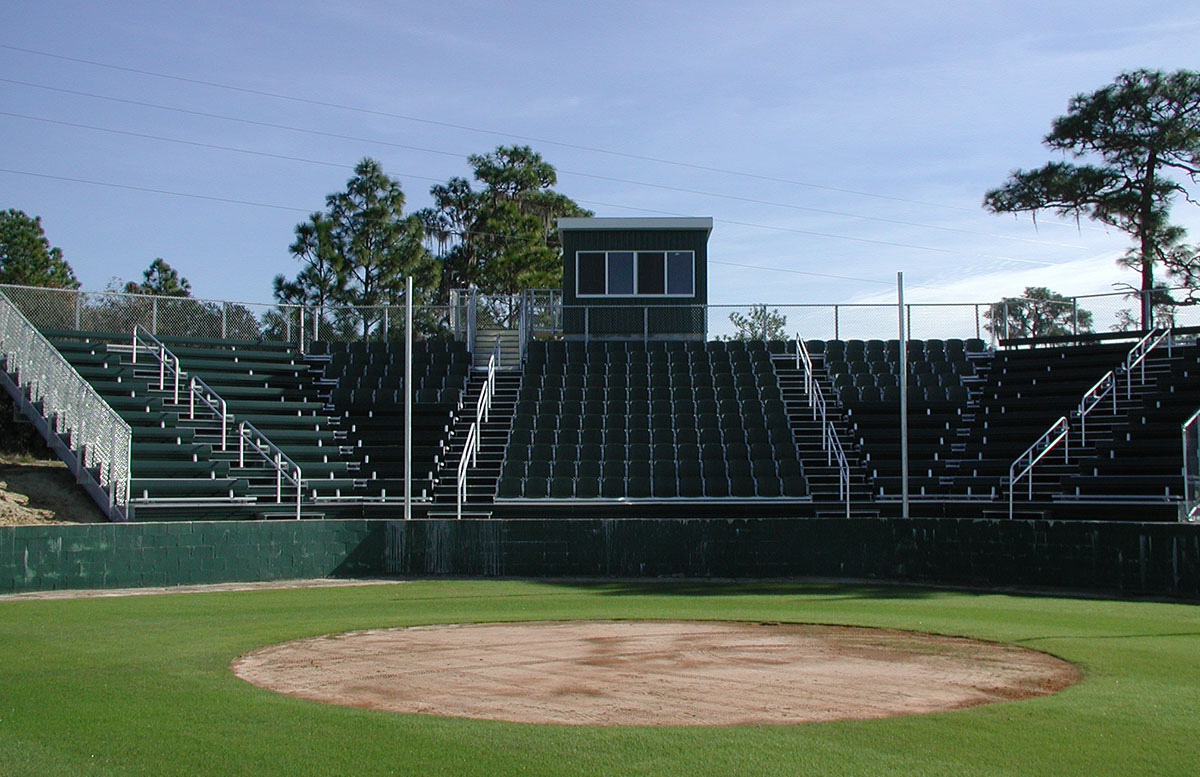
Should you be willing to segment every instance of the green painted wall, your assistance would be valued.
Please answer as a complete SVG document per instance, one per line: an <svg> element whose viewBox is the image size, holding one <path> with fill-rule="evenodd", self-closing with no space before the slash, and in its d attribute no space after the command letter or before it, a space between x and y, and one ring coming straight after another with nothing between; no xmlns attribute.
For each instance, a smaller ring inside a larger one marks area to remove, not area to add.
<svg viewBox="0 0 1200 777"><path fill-rule="evenodd" d="M0 527L0 593L36 590L136 587L378 574L383 565L383 524L378 521L356 520L348 521L291 521L136 523Z"/></svg>
<svg viewBox="0 0 1200 777"><path fill-rule="evenodd" d="M699 518L695 519L579 519L389 522L387 530L387 572L404 576L629 577L758 578L831 577L868 578L969 585L1051 587L1200 597L1200 525L1171 523L1152 524L1079 521L1030 521L998 519L898 519Z"/></svg>
<svg viewBox="0 0 1200 777"><path fill-rule="evenodd" d="M65 588L110 588L325 577L428 576L775 578L816 577L869 578L966 585L1042 587L1200 597L1200 524L1071 521L1032 521L992 519L803 519L789 518L671 519L547 519L389 521L385 520L149 523L1 527L0 532L0 593Z"/></svg>

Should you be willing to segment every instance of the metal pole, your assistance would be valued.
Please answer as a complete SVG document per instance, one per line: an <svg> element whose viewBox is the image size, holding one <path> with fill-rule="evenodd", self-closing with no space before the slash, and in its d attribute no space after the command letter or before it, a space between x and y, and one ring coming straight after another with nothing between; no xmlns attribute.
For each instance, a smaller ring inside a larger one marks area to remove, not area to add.
<svg viewBox="0 0 1200 777"><path fill-rule="evenodd" d="M907 330L905 316L903 272L897 272L898 311L898 323L900 347L899 364L900 399L901 473L902 497L902 518L909 518L908 426L907 419L908 382L907 363Z"/></svg>
<svg viewBox="0 0 1200 777"><path fill-rule="evenodd" d="M410 520L412 516L412 484L411 480L412 462L412 421L413 377L412 373L413 357L412 352L413 348L412 335L413 311L412 305L413 283L412 276L407 276L406 281L405 306L406 323L405 328L405 369L404 378L405 394L404 419L404 520Z"/></svg>

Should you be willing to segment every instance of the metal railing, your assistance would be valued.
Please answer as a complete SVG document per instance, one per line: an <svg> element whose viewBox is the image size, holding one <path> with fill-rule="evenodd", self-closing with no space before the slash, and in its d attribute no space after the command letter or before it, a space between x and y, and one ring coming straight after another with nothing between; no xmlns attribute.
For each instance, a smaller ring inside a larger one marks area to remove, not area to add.
<svg viewBox="0 0 1200 777"><path fill-rule="evenodd" d="M262 458L272 465L275 471L275 492L277 504L283 504L283 483L285 479L295 485L295 518L300 520L303 501L303 474L300 466L249 422L241 421L238 425L238 459L240 468L245 468L245 454L247 445Z"/></svg>
<svg viewBox="0 0 1200 777"><path fill-rule="evenodd" d="M220 422L220 451L228 450L229 429L237 422L239 467L245 467L245 454L247 445L274 468L275 476L276 504L283 504L282 486L285 478L296 486L296 518L300 519L303 499L303 477L301 468L264 434L251 423L244 421L239 422L228 412L228 402L203 380L182 370L179 357L150 332L135 324L133 333L131 361L136 365L139 351L147 352L158 361L159 390L168 391L168 377L173 395L173 404L179 408L181 380L188 393L188 419L196 419L197 399L201 405L208 408Z"/></svg>
<svg viewBox="0 0 1200 777"><path fill-rule="evenodd" d="M70 444L77 453L79 467L84 470L97 470L99 486L107 492L110 516L124 518L130 491L132 432L130 427L22 313L4 293L0 293L0 353L6 357L8 371L17 373L19 382L27 390L30 403L40 403L42 416L52 424L51 432L70 435Z"/></svg>
<svg viewBox="0 0 1200 777"><path fill-rule="evenodd" d="M500 338L496 337L487 367L487 376L477 401L475 419L468 431L461 458L458 464L456 486L457 519L461 520L463 503L466 499L468 466L475 466L480 445L482 424L488 421L493 397L495 392L496 370L500 352Z"/></svg>
<svg viewBox="0 0 1200 777"><path fill-rule="evenodd" d="M1126 400L1131 397L1135 368L1139 371L1139 385L1145 385L1145 362L1150 353L1165 342L1170 356L1172 329L1149 331L1130 349L1121 365L1102 376L1081 398L1076 408L1053 425L1028 449L1010 465L1009 478L1009 515L1011 519L1013 498L1016 482L1013 478L1014 469L1031 450L1053 433L1060 423L1065 421L1069 430L1070 421L1079 420L1079 446L1086 445L1087 418L1108 396L1112 397L1112 411L1115 417L1118 407L1117 403L1121 376L1125 376ZM1062 440L1064 448L1064 463L1069 459L1069 434L1064 434L1050 445L1051 448ZM1048 450L1029 464L1021 475L1027 475ZM1032 496L1032 475L1030 475L1030 496Z"/></svg>
<svg viewBox="0 0 1200 777"><path fill-rule="evenodd" d="M834 425L827 413L827 404L819 383L816 378L811 357L803 340L797 334L797 368L802 370L804 378L804 386L810 409L821 427L822 445L827 455L827 463L831 466L836 462L838 469L839 497L845 504L846 517L850 516L850 471L848 459Z"/></svg>
<svg viewBox="0 0 1200 777"><path fill-rule="evenodd" d="M1139 368L1139 385L1145 385L1145 362L1150 353L1165 342L1170 356L1172 347L1172 329L1149 332L1136 343L1126 355L1124 362L1115 369L1108 372L1084 394L1072 416L1078 419L1080 424L1080 445L1086 445L1086 423L1088 415L1099 406L1104 399L1111 394L1113 414L1117 413L1117 396L1119 392L1120 376L1125 375L1126 400L1132 396L1133 373L1135 368Z"/></svg>
<svg viewBox="0 0 1200 777"><path fill-rule="evenodd" d="M1184 490L1179 513L1180 520L1189 521L1200 521L1200 410L1197 410L1190 418L1181 425L1182 451L1183 455L1182 472Z"/></svg>
<svg viewBox="0 0 1200 777"><path fill-rule="evenodd" d="M1066 416L1060 418L1015 460L1010 464L1008 480L1009 484L1008 517L1013 518L1014 502L1014 493L1018 482L1023 478L1028 477L1028 498L1032 499L1033 485L1032 472L1035 466L1053 450L1059 443L1067 440L1069 436L1070 426ZM1064 462L1070 461L1068 447L1064 443ZM1019 473L1015 469L1024 465Z"/></svg>
<svg viewBox="0 0 1200 777"><path fill-rule="evenodd" d="M1108 396L1112 396L1112 410L1115 416L1117 409L1117 388L1118 382L1115 370L1110 370L1084 394L1073 414L1079 420L1080 428L1080 446L1086 445L1086 423L1088 415Z"/></svg>
<svg viewBox="0 0 1200 777"><path fill-rule="evenodd" d="M1126 377L1126 399L1130 398L1132 389L1133 373L1134 368L1140 368L1140 375L1139 382L1144 385L1145 379L1145 361L1149 354L1165 341L1168 349L1168 358L1171 354L1171 342L1172 328L1166 328L1159 332L1153 330L1149 332L1128 352L1123 366Z"/></svg>

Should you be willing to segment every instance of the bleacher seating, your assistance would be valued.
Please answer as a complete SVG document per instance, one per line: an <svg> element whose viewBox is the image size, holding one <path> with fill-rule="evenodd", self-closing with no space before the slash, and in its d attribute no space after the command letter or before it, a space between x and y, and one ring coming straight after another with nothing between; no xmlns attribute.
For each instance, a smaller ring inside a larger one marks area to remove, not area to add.
<svg viewBox="0 0 1200 777"><path fill-rule="evenodd" d="M703 501L809 503L811 493L795 436L812 433L798 418L797 384L787 383L786 405L777 369L795 379L788 344L734 341L552 341L529 342L495 493L496 505L652 503ZM383 503L401 497L403 486L403 345L379 343L314 343L306 356L283 344L163 337L187 375L199 377L223 398L237 421L248 421L303 468L307 504ZM976 515L1006 500L1008 467L1059 416L1067 415L1101 375L1122 361L1131 345L1108 338L1092 343L1056 343L989 351L980 340L927 340L908 343L910 495L948 514ZM187 392L175 402L170 377L160 388L158 362L142 352L135 366L126 335L53 331L53 343L134 430L131 490L135 518L261 517L274 501L274 475L261 464L240 466L233 437L224 449L211 411L190 418ZM1200 349L1193 342L1148 360L1148 381L1092 417L1086 444L1076 438L1070 462L1047 461L1033 500L1044 513L1072 517L1071 505L1118 504L1173 506L1180 496L1179 424L1200 405ZM900 494L898 402L900 347L896 340L807 341L857 465L862 465L875 506L893 504ZM438 473L453 472L452 433L471 372L471 355L460 341L417 341L414 356L414 496L430 499ZM155 507L226 504L225 514Z"/></svg>
<svg viewBox="0 0 1200 777"><path fill-rule="evenodd" d="M404 343L314 342L311 352L320 366L323 383L327 385L329 406L343 424L355 457L370 478L362 484L373 496L398 496L403 494L404 428ZM413 371L414 375L413 462L413 493L424 497L432 493L437 464L446 452L446 436L456 411L460 408L472 361L464 343L455 341L427 340L414 342Z"/></svg>
<svg viewBox="0 0 1200 777"><path fill-rule="evenodd" d="M807 488L769 353L761 342L574 342L554 341L530 343L509 442L504 455L497 499L667 500L708 498L727 499L803 499Z"/></svg>

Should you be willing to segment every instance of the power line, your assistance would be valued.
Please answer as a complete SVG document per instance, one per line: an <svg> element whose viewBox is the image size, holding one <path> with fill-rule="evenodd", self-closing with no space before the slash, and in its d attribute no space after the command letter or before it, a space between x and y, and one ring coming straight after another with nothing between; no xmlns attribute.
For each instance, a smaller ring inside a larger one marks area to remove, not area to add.
<svg viewBox="0 0 1200 777"><path fill-rule="evenodd" d="M0 172L33 177L173 196L307 213L312 213L310 209L244 200L122 184L4 168L0 168ZM720 223L776 230L801 234L862 242L884 246L905 248L996 260L1054 266L1054 263L988 254L966 254L954 250L830 234L812 231L720 219L713 219ZM597 204L609 207L626 208L630 206L580 201L586 204ZM679 216L682 214L653 211L665 215ZM647 209L631 208L645 211Z"/></svg>
<svg viewBox="0 0 1200 777"><path fill-rule="evenodd" d="M952 249L941 248L866 238L839 235L790 227L754 223L718 218L714 218L714 222L719 223L829 238L839 239L885 246L928 251L975 258L1049 266L1055 266L1057 263L1038 260L1016 258L999 255L963 252ZM627 209L667 216L682 217L687 215L674 212L655 210L587 200L577 200L584 204Z"/></svg>
<svg viewBox="0 0 1200 777"><path fill-rule="evenodd" d="M558 169L560 173L656 189L809 212L970 235L1076 249L1083 246L992 233L823 209L780 202L633 180L563 169ZM344 164L178 139L157 135L121 130L1 111L0 115L84 129L207 148L335 167L348 167ZM223 116L133 101L119 100L145 106L172 110L304 133L311 133L391 146L411 150L463 159L467 156L458 153L364 138L356 138L300 128ZM46 88L103 99L116 99L69 90L31 85L40 88ZM440 179L408 174L408 178L435 181ZM0 77L0 82L30 84Z"/></svg>
<svg viewBox="0 0 1200 777"><path fill-rule="evenodd" d="M233 204L244 205L305 213L310 213L309 209L266 203L137 186L73 177L55 175L5 168L0 168L0 173L4 173L112 188ZM709 259L709 264L718 264L760 270L859 282L891 284L891 281L883 281L875 279L819 273L786 268L750 265ZM472 232L474 236L506 238L510 236L488 233Z"/></svg>
<svg viewBox="0 0 1200 777"><path fill-rule="evenodd" d="M113 70L293 102L418 123L427 125L555 146L611 156L763 181L788 184L803 187L937 208L970 212L975 209L802 181L668 159L493 130L454 123L319 100L218 82L192 78L58 54L29 48L0 43L0 48L33 55Z"/></svg>
<svg viewBox="0 0 1200 777"><path fill-rule="evenodd" d="M98 186L166 195L235 204L299 212L309 214L311 209L294 207L251 201L167 190L148 187L135 186L102 181L55 175L5 168L0 168L0 172L4 173Z"/></svg>

